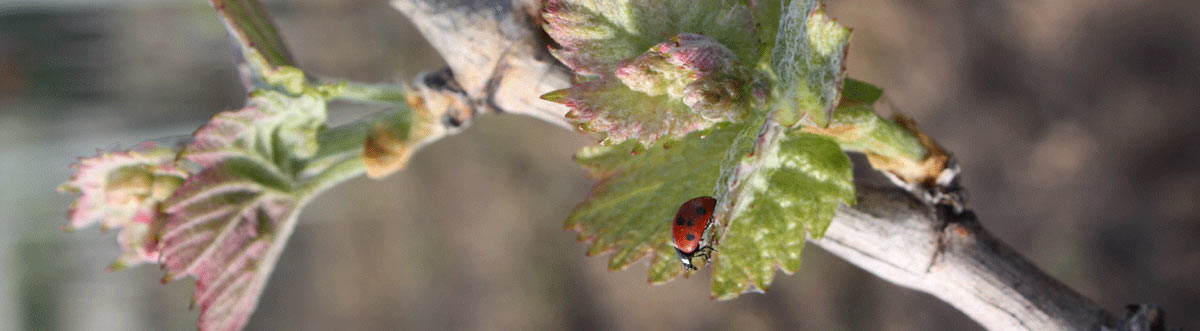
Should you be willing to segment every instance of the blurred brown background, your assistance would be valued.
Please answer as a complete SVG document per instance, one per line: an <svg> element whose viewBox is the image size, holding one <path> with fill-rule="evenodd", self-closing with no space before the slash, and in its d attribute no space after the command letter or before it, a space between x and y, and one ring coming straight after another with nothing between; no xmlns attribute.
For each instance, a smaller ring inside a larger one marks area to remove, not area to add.
<svg viewBox="0 0 1200 331"><path fill-rule="evenodd" d="M1200 3L1193 1L1052 0L924 2L876 0L828 1L829 12L854 30L849 75L884 86L890 99L960 158L974 208L991 231L1050 273L1112 311L1127 303L1152 302L1164 305L1170 325L1200 327L1200 198ZM888 284L814 247L805 251L805 267L794 276L780 276L766 295L747 295L729 302L708 301L708 275L658 286L645 283L645 265L608 273L605 258L584 258L585 247L561 227L565 216L591 185L569 157L587 139L527 117L483 117L470 129L420 152L408 170L381 181L359 179L328 192L308 208L249 325L250 330L482 329L851 329L878 330L977 329L978 325L934 298ZM242 99L224 30L204 0L146 1L0 0L0 227L0 330L192 330L196 313L187 311L191 282L159 285L160 270L149 266L108 274L103 268L117 252L113 235L90 230L68 235L59 231L70 199L52 190L69 175L68 163L99 148L129 147L143 140L191 132L219 110L239 107ZM405 20L382 1L303 1L267 1L301 66L315 73L369 82L404 82L421 70L439 67L439 59ZM338 105L331 112L341 122L379 109Z"/></svg>

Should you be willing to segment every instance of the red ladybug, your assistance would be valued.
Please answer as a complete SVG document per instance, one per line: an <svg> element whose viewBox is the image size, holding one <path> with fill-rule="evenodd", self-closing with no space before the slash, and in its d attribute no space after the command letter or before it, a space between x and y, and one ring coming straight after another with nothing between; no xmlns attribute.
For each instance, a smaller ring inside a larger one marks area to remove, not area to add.
<svg viewBox="0 0 1200 331"><path fill-rule="evenodd" d="M714 249L702 241L703 234L710 226L717 200L711 197L704 196L691 199L682 204L672 222L672 233L673 241L677 254L686 269L697 270L691 261L693 256L701 256L707 260Z"/></svg>

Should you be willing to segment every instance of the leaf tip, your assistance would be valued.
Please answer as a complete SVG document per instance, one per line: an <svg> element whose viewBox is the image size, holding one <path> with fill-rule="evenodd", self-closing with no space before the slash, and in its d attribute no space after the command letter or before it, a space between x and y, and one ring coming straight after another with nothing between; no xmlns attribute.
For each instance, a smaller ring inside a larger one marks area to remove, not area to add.
<svg viewBox="0 0 1200 331"><path fill-rule="evenodd" d="M540 96L541 99L555 103L564 104L569 89L558 89L560 90L555 90L544 94Z"/></svg>

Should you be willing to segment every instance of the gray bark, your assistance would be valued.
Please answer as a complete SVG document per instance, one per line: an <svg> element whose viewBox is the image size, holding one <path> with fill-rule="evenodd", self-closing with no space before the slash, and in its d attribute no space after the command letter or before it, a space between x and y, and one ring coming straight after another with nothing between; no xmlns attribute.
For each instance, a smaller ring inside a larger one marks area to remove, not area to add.
<svg viewBox="0 0 1200 331"><path fill-rule="evenodd" d="M908 191L893 187L859 184L859 202L854 207L841 207L824 238L811 242L875 275L898 285L928 293L952 305L989 330L1154 330L1163 328L1162 311L1151 305L1131 305L1125 317L1118 319L1081 295L1049 276L985 230L970 211L957 215L949 207L931 205L915 198ZM461 90L430 85L425 88L465 94L477 112L497 112L522 114L570 128L564 119L565 107L538 99L542 93L570 86L571 73L546 52L549 42L537 23L538 1L491 1L393 0L392 5L406 15L443 57ZM871 181L856 177L858 183Z"/></svg>

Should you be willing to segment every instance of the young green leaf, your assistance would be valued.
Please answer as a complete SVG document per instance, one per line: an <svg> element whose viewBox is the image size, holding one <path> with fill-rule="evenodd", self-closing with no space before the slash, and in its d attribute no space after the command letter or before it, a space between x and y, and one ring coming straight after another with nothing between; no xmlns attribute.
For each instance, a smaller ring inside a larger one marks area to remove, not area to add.
<svg viewBox="0 0 1200 331"><path fill-rule="evenodd" d="M246 51L252 50L261 55L266 62L273 66L290 66L294 65L292 57L284 44L282 37L259 1L255 0L211 0L212 5L221 19L225 22L227 29L238 42L240 47Z"/></svg>
<svg viewBox="0 0 1200 331"><path fill-rule="evenodd" d="M188 174L174 163L179 146L147 142L128 151L103 153L91 158L83 158L73 166L76 172L69 181L59 186L58 191L78 194L80 198L71 204L69 215L70 224L65 229L74 231L100 222L102 229L121 229L118 238L122 253L110 266L111 271L148 262L157 262L158 251L153 229L161 226L157 205L165 199L183 183Z"/></svg>
<svg viewBox="0 0 1200 331"><path fill-rule="evenodd" d="M883 93L882 89L874 85L851 78L846 78L842 87L841 96L838 106L844 106L856 104L873 104L881 98Z"/></svg>
<svg viewBox="0 0 1200 331"><path fill-rule="evenodd" d="M755 64L756 68L769 68L771 63L771 55L776 42L780 19L785 0L758 0L750 2L753 19L756 22L757 34L759 41L759 57Z"/></svg>
<svg viewBox="0 0 1200 331"><path fill-rule="evenodd" d="M714 298L729 299L752 289L765 290L772 281L777 267L789 274L799 269L801 252L806 236L820 238L830 223L839 203L851 204L856 201L850 161L834 142L826 137L796 131L786 132L777 124L770 123L761 135L753 156L743 159L738 171L746 174L736 176L731 194L726 233L720 237L719 250L715 263L712 294Z"/></svg>
<svg viewBox="0 0 1200 331"><path fill-rule="evenodd" d="M169 272L164 281L187 275L197 277L194 301L202 309L198 325L201 330L238 330L244 326L254 308L268 277L294 226L301 199L260 182L257 177L275 169L263 169L268 166L236 159L218 163L190 179L168 202L166 212L170 215L162 236L162 253L164 265Z"/></svg>
<svg viewBox="0 0 1200 331"><path fill-rule="evenodd" d="M850 36L850 30L838 24L825 13L821 5L815 0L785 0L771 56L771 68L776 78L771 97L777 113L777 120L787 128L803 120L807 125L822 127L827 124L830 115L837 103L845 68L844 63Z"/></svg>
<svg viewBox="0 0 1200 331"><path fill-rule="evenodd" d="M714 123L716 119L710 119L691 109L681 100L665 95L650 96L630 89L615 79L606 78L579 84L558 94L544 97L549 100L563 103L572 109L565 115L580 131L605 133L604 144L611 144L635 138L642 144L651 145L661 136L676 136L706 128Z"/></svg>
<svg viewBox="0 0 1200 331"><path fill-rule="evenodd" d="M388 135L392 144L424 143L425 131L412 122L410 109L403 108L325 131L326 102L348 92L357 99L394 104L406 100L399 89L347 84L313 84L300 69L294 67L282 39L257 0L212 0L212 4L236 42L239 69L251 97L243 110L220 113L195 133L187 147L146 145L128 152L106 154L79 162L76 175L59 189L81 194L71 211L71 230L100 222L107 228L123 228L119 237L123 253L114 268L149 261L160 262L167 271L164 282L191 275L197 279L194 303L202 307L198 325L201 330L238 330L246 325L270 274L297 221L298 211L318 192L364 172L364 142L377 133ZM414 147L390 155L407 155Z"/></svg>
<svg viewBox="0 0 1200 331"><path fill-rule="evenodd" d="M610 269L620 269L651 254L650 282L665 282L685 272L675 256L670 237L670 220L681 202L699 196L715 196L719 202L713 226L705 236L717 245L713 294L719 298L731 298L754 286L766 288L777 266L790 273L798 267L800 250L807 232L818 238L828 225L838 204L854 202L850 163L837 145L827 138L792 130L787 135L777 123L761 120L719 126L709 131L694 132L679 141L660 142L638 155L628 153L633 142L615 146L592 146L580 151L576 158L598 181L591 195L569 217L567 226L580 232L580 240L590 241L589 256L612 251L609 263Z"/></svg>
<svg viewBox="0 0 1200 331"><path fill-rule="evenodd" d="M605 145L635 138L646 146L663 136L678 138L721 121L740 121L748 115L753 107L766 101L767 87L763 76L746 65L758 61L758 45L750 8L740 1L666 1L662 2L628 1L552 0L545 3L546 32L562 46L551 51L557 58L575 71L583 82L571 88L547 93L545 99L566 104L571 110L567 117L583 131L606 132Z"/></svg>
<svg viewBox="0 0 1200 331"><path fill-rule="evenodd" d="M575 158L598 180L590 197L578 206L569 217L566 226L578 230L580 240L592 241L587 254L592 255L613 251L609 264L610 269L621 269L651 253L656 254L652 264L656 266L650 276L652 282L664 282L678 275L683 271L675 257L669 235L669 221L680 204L693 197L711 195L720 173L723 156L746 125L736 124L713 128L711 132L697 131L678 141L660 141L638 156L629 153L636 141L613 146L595 146L582 149Z"/></svg>
<svg viewBox="0 0 1200 331"><path fill-rule="evenodd" d="M561 47L551 51L557 58L577 73L583 75L606 75L611 73L620 62L640 55L652 47L681 33L694 33L709 37L727 47L741 63L753 63L757 60L758 42L755 37L753 19L748 7L743 1L731 0L698 1L684 0L650 1L622 0L547 0L543 7L544 29Z"/></svg>
<svg viewBox="0 0 1200 331"><path fill-rule="evenodd" d="M167 219L161 237L162 262L168 273L164 282L190 275L197 278L194 302L202 308L198 326L203 330L236 330L243 327L254 309L266 281L295 224L297 212L310 197L307 191L301 189L304 178L300 177L305 162L317 152L317 133L325 118L324 98L314 92L292 97L279 92L259 90L253 96L247 109L219 114L195 133L193 142L179 156L204 168L191 177L163 203Z"/></svg>
<svg viewBox="0 0 1200 331"><path fill-rule="evenodd" d="M219 16L225 24L226 29L237 43L237 59L240 73L247 90L280 86L296 94L303 85L303 72L294 67L294 61L281 36L260 2L256 0L209 0Z"/></svg>

